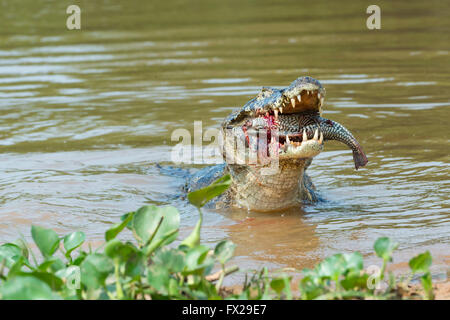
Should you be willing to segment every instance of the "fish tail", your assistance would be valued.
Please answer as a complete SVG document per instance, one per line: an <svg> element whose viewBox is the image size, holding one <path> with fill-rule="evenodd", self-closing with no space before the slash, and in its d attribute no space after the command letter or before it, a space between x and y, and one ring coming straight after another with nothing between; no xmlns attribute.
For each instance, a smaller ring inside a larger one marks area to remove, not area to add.
<svg viewBox="0 0 450 320"><path fill-rule="evenodd" d="M368 163L368 160L364 152L359 144L355 147L357 148L353 150L353 158L356 170L364 166Z"/></svg>

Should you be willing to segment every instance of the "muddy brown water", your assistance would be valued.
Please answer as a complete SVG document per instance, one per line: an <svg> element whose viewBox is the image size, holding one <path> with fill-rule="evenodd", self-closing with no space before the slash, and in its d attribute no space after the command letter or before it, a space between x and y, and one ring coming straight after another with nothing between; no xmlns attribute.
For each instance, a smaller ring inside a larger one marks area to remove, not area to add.
<svg viewBox="0 0 450 320"><path fill-rule="evenodd" d="M178 198L182 176L162 174L155 164L172 165L170 154L177 142L170 141L174 129L194 130L194 121L202 121L203 129L216 128L227 114L253 97L261 86L284 87L301 75L309 75L320 80L327 90L324 116L342 123L358 138L369 158L368 167L354 171L350 149L336 142L327 142L324 151L314 160L309 172L326 201L285 212L265 214L236 210L229 212L206 211L202 239L210 246L227 237L238 245L235 261L244 271L267 266L272 269L310 267L326 256L338 252L360 251L368 260L367 264L380 263L373 255L372 244L377 237L388 236L401 244L393 260L403 269L411 255L430 250L434 257L433 273L437 278L448 272L450 247L449 156L450 77L449 4L443 1L381 1L381 30L368 30L366 26L366 3L357 1L286 1L282 3L267 1L78 1L82 11L81 30L68 31L65 26L67 1L0 1L0 242L12 241L21 233L28 237L31 223L52 228L62 235L75 230L83 230L91 241L101 241L105 230L124 213L146 204L176 205L181 211L181 235L187 235L197 220L196 210ZM195 170L201 164L182 164L181 168Z"/></svg>

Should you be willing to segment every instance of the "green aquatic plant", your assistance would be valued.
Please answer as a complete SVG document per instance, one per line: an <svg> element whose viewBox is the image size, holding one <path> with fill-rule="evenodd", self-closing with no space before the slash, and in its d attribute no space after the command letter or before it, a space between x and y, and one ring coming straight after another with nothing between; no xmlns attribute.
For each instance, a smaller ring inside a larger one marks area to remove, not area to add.
<svg viewBox="0 0 450 320"><path fill-rule="evenodd" d="M105 232L105 243L94 250L89 245L87 251L84 232L74 232L61 237L53 230L37 226L31 226L32 238L41 255L39 261L22 237L13 243L6 243L0 246L0 299L220 299L224 298L231 299L382 299L393 298L396 287L395 279L390 274L390 284L387 290L377 290L371 283L383 281L387 263L392 260L392 253L398 246L387 238L380 238L375 242L374 250L383 261L381 272L375 276L364 270L363 256L359 253L336 254L323 260L312 269L305 269L297 291L292 289L292 277L283 272L271 274L266 267L254 273L249 280L247 273L239 293L230 293L223 285L224 277L239 270L237 266L226 266L234 254L236 245L228 240L220 241L213 249L201 244L202 207L210 200L224 192L231 185L231 179L229 175L219 179L209 186L188 194L188 200L199 210L199 220L189 236L176 244L180 223L180 213L172 206L160 207L149 205L123 215L120 222L114 225ZM426 299L434 299L430 272L431 254L427 252L412 258L409 263L413 275L420 273ZM126 229L130 231L134 241L121 240L117 237ZM215 267L219 270L213 273Z"/></svg>

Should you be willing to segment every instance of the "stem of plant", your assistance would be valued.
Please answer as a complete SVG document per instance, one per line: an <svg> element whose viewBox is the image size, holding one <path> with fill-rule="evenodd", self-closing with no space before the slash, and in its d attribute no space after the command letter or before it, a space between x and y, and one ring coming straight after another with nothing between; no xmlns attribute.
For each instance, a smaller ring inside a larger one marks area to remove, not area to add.
<svg viewBox="0 0 450 320"><path fill-rule="evenodd" d="M119 260L117 259L116 258L114 262L115 268L116 286L117 299L122 300L123 298L124 297L122 288L120 282L119 265Z"/></svg>
<svg viewBox="0 0 450 320"><path fill-rule="evenodd" d="M221 286L225 275L225 265L223 264L221 264L222 270L222 274L221 272L220 277L217 284L216 285L216 291L219 292Z"/></svg>

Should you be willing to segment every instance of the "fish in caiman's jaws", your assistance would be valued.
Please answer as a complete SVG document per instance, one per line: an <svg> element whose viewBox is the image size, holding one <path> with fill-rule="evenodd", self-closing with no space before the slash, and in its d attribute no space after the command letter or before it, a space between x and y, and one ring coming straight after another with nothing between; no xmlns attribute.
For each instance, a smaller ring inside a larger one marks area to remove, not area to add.
<svg viewBox="0 0 450 320"><path fill-rule="evenodd" d="M259 94L248 102L240 109L230 114L222 124L223 141L223 154L226 164L205 168L196 173L186 184L186 190L190 192L205 186L224 174L230 173L233 179L232 185L225 194L210 204L218 208L228 206L235 206L254 211L275 211L297 206L304 201L313 202L318 199L312 181L305 172L314 157L322 151L324 143L328 140L335 140L344 143L352 150L355 169L365 166L368 160L356 138L342 125L337 122L321 117L325 95L325 90L320 82L310 77L300 77L284 89L264 87ZM275 161L277 171L268 170Z"/></svg>

